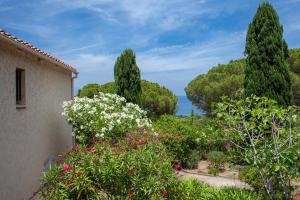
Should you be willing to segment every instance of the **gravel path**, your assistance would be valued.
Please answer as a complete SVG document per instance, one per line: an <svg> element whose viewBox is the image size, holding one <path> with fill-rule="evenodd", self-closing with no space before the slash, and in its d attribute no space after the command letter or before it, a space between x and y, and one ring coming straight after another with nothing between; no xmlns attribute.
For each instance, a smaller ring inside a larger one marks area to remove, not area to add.
<svg viewBox="0 0 300 200"><path fill-rule="evenodd" d="M225 177L211 176L197 174L185 172L186 171L181 171L180 170L179 175L182 179L189 178L193 178L205 183L211 186L216 187L234 187L248 189L252 190L251 186L250 186L246 183L243 182L238 179L234 179Z"/></svg>

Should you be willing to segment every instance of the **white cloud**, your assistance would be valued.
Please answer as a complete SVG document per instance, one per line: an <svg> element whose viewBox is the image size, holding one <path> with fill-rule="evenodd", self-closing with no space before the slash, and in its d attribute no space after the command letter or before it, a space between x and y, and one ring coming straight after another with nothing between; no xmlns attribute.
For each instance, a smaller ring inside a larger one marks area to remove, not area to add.
<svg viewBox="0 0 300 200"><path fill-rule="evenodd" d="M225 63L232 59L242 57L245 37L245 32L239 32L235 33L228 33L226 37L223 37L224 34L220 34L215 38L209 41L202 43L194 43L183 45L176 45L150 49L146 51L136 52L137 63L140 68L142 73L142 77L158 82L170 88L179 94L183 94L183 88L192 78L200 73L205 73L210 68L220 63ZM89 82L100 82L102 83L113 80L113 69L116 58L120 55L116 54L90 54L80 53L78 54L73 54L68 57L63 58L63 60L75 66L83 76L82 79L80 74L77 83L77 87L80 87ZM90 79L85 79L88 75ZM163 74L165 78L162 77Z"/></svg>

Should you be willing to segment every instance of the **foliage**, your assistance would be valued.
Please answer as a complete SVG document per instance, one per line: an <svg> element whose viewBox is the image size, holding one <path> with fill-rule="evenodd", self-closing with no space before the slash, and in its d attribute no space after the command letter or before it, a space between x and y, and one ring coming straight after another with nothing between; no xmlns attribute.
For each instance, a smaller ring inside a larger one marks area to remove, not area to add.
<svg viewBox="0 0 300 200"><path fill-rule="evenodd" d="M208 153L207 158L211 167L219 170L220 169L223 167L227 160L226 161L226 156L223 152L217 151L212 151Z"/></svg>
<svg viewBox="0 0 300 200"><path fill-rule="evenodd" d="M226 151L230 148L228 145L229 139L224 137L222 127L219 126L220 122L216 119L204 116L198 117L193 117L193 124L191 124L191 118L189 117L177 118L179 117L165 115L154 121L153 125L155 129L159 134L162 138L163 142L174 157L174 159L179 161L184 167L188 167L192 162L190 161L196 162L197 158L199 159L205 159L208 152L212 150ZM194 153L195 157L192 156Z"/></svg>
<svg viewBox="0 0 300 200"><path fill-rule="evenodd" d="M191 117L187 117L179 118L178 121L185 124L190 126L195 131L197 131L196 137L196 141L198 145L197 148L200 154L201 159L206 159L206 155L211 151L215 150L216 151L225 151L223 152L230 150L229 142L230 142L228 138L223 137L223 128L222 124L218 119L213 116L199 116L195 117L194 115L193 119L193 123L191 125Z"/></svg>
<svg viewBox="0 0 300 200"><path fill-rule="evenodd" d="M290 105L292 100L291 87L291 81L289 75L289 71L285 61L285 56L284 51L286 47L284 46L283 31L282 25L280 24L278 15L270 3L264 2L259 7L252 21L249 26L246 39L246 46L245 50L246 58L246 63L244 85L246 97L253 94L259 96L264 96L276 100L281 105Z"/></svg>
<svg viewBox="0 0 300 200"><path fill-rule="evenodd" d="M214 176L217 176L219 174L220 170L217 168L213 167L209 167L208 170L208 174L210 174Z"/></svg>
<svg viewBox="0 0 300 200"><path fill-rule="evenodd" d="M101 86L98 84L94 83L92 84L88 84L84 86L80 89L78 91L78 95L76 96L81 97L85 97L92 98L101 91Z"/></svg>
<svg viewBox="0 0 300 200"><path fill-rule="evenodd" d="M192 152L192 151L196 149L198 145L196 141L198 132L189 124L184 123L179 120L174 116L168 116L166 115L161 117L153 124L155 129L159 134L162 138L162 141L170 153L170 154L174 155L174 159L178 161L186 168L187 162Z"/></svg>
<svg viewBox="0 0 300 200"><path fill-rule="evenodd" d="M43 179L44 185L41 192L41 199L138 199L159 199L168 198L173 195L172 190L176 184L175 174L172 168L170 160L164 147L159 141L158 138L148 133L140 132L129 134L122 140L117 143L107 140L98 141L95 145L88 148L81 146L75 146L66 156L65 160L61 164L51 167L49 171L45 174Z"/></svg>
<svg viewBox="0 0 300 200"><path fill-rule="evenodd" d="M146 113L142 110L137 105L130 103L126 103L125 98L118 96L114 94L108 94L100 93L91 99L86 97L80 98L81 97L76 97L71 101L64 102L63 106L64 110L63 114L67 119L70 124L72 124L77 140L82 143L89 143L94 136L99 137L110 137L117 138L122 136L128 132L139 129L146 130L151 129L152 125L150 120L146 117Z"/></svg>
<svg viewBox="0 0 300 200"><path fill-rule="evenodd" d="M143 109L147 111L149 117L156 118L160 116L165 114L169 114L172 115L176 113L177 100L177 96L170 90L162 86L161 86L157 83L149 82L151 81L142 80L142 90L141 105Z"/></svg>
<svg viewBox="0 0 300 200"><path fill-rule="evenodd" d="M245 190L234 188L221 188L219 189L210 187L194 179L188 179L179 183L178 187L177 188L177 198L174 199L187 200L194 200L199 199L212 200L259 200L263 199L259 196L255 194Z"/></svg>
<svg viewBox="0 0 300 200"><path fill-rule="evenodd" d="M298 160L300 156L299 133L299 109L295 106L290 106L286 108L279 106L276 102L265 97L260 97L252 96L245 99L238 100L234 100L224 97L222 103L218 103L217 108L217 116L225 122L228 127L228 131L224 131L224 136L231 137L234 135L240 138L239 143L232 142L242 150L245 161L257 169L263 181L266 191L271 199L275 199L277 191L281 194L283 199L290 199L292 190L290 181L299 174L299 169Z"/></svg>
<svg viewBox="0 0 300 200"><path fill-rule="evenodd" d="M289 56L287 60L288 65L291 71L298 74L300 73L300 48L296 48L294 49L290 49L289 52Z"/></svg>
<svg viewBox="0 0 300 200"><path fill-rule="evenodd" d="M239 60L231 61L226 65L222 64L215 67L209 70L207 74L201 74L191 81L185 89L187 95L190 100L197 106L207 111L211 110L211 104L214 102L219 102L222 96L233 96L237 90L243 87L244 71L245 62L244 58Z"/></svg>
<svg viewBox="0 0 300 200"><path fill-rule="evenodd" d="M186 167L190 169L196 169L198 168L198 164L200 159L199 151L195 150L192 150L192 151L189 156L186 162Z"/></svg>
<svg viewBox="0 0 300 200"><path fill-rule="evenodd" d="M186 94L193 104L205 110L209 111L214 103L220 102L222 96L229 96L233 98L238 90L242 89L243 87L245 63L245 59L241 59L237 60L231 61L227 64L221 64L211 69L205 74L201 74L191 81L185 89ZM300 106L300 49L289 49L289 57L287 60L288 65L290 69L290 75L292 87L292 91L294 102L296 105Z"/></svg>
<svg viewBox="0 0 300 200"><path fill-rule="evenodd" d="M154 83L146 80L142 80L141 83L142 90L141 101L141 107L146 111L148 116L152 118L156 118L161 115L168 114L175 114L176 110L177 100L177 96L170 90L164 87L159 85L158 83ZM97 85L97 83L95 87L87 87L90 85L95 85L93 84L89 84L83 87L78 94L79 97L83 97L86 96L90 98L99 93L99 92L116 94L116 86L114 82L110 82L102 85Z"/></svg>
<svg viewBox="0 0 300 200"><path fill-rule="evenodd" d="M239 178L243 181L247 183L251 186L252 186L254 190L260 193L263 192L263 193L265 192L263 188L264 188L264 184L262 179L257 169L257 168L250 166L246 166L246 167L240 170L239 174Z"/></svg>
<svg viewBox="0 0 300 200"><path fill-rule="evenodd" d="M134 52L130 49L125 49L121 55L117 58L114 68L114 75L116 87L116 93L121 96L125 98L128 102L131 102L136 104L140 104L142 90L141 88L140 71L136 63L135 56Z"/></svg>

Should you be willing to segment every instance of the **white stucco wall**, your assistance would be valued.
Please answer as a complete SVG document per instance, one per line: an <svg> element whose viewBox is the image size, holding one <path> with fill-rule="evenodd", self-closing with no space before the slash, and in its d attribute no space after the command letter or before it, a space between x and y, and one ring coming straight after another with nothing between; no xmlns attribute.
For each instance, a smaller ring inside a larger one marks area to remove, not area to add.
<svg viewBox="0 0 300 200"><path fill-rule="evenodd" d="M72 146L72 137L71 128L61 114L62 110L61 106L63 101L71 99L71 73L53 64L48 63L13 46L0 40L0 199L7 199L11 200L28 199L32 194L32 192L38 189L42 172L48 159L61 153ZM15 84L15 72L16 68L21 68L25 69L26 77L26 108L22 109L16 109Z"/></svg>

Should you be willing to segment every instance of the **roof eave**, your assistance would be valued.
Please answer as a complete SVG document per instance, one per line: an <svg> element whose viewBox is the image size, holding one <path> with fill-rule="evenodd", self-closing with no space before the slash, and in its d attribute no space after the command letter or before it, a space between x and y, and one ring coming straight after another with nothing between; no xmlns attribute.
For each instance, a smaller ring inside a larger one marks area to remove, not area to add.
<svg viewBox="0 0 300 200"><path fill-rule="evenodd" d="M1 38L6 41L18 47L19 48L28 52L51 63L59 66L73 73L74 73L75 77L73 78L77 78L77 77L79 73L76 69L70 66L66 66L66 65L51 58L30 48L19 43L18 42L11 39L0 34L0 38Z"/></svg>

